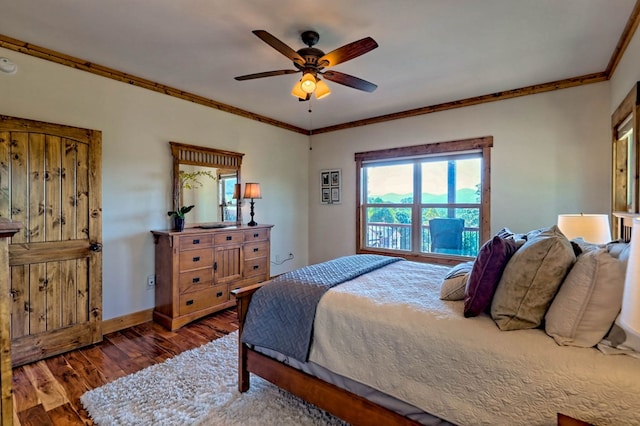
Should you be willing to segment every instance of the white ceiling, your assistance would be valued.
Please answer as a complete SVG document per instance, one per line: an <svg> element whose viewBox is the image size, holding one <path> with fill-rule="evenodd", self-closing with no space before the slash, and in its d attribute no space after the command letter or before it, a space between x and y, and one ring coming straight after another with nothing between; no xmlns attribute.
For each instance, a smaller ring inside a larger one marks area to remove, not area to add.
<svg viewBox="0 0 640 426"><path fill-rule="evenodd" d="M2 0L0 11L0 34L54 50L306 129L323 127L426 106L604 71L630 15L636 0L290 0ZM234 76L281 69L294 69L289 60L250 32L255 29L264 29L296 50L304 46L300 38L301 31L313 29L321 35L316 47L326 52L367 36L374 38L380 47L332 69L378 84L376 92L366 93L328 81L332 93L328 98L311 101L312 115L307 112L309 105L291 96L290 91L299 74L244 81L234 81Z"/></svg>

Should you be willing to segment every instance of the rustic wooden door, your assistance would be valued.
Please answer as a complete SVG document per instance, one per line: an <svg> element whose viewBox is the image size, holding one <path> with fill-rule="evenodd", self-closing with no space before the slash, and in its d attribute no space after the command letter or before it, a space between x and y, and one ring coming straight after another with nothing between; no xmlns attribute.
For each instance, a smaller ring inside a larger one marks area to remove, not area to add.
<svg viewBox="0 0 640 426"><path fill-rule="evenodd" d="M0 216L24 223L24 228L12 237L9 247L11 315L11 337L12 365L17 366L97 342L102 340L102 272L101 243L102 239L101 188L101 132L97 131L9 117L0 116Z"/></svg>

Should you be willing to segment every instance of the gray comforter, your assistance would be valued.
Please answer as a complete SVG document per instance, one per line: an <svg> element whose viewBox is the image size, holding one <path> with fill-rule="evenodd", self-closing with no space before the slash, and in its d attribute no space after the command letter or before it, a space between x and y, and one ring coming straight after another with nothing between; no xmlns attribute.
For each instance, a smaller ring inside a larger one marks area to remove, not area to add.
<svg viewBox="0 0 640 426"><path fill-rule="evenodd" d="M242 339L243 343L265 347L302 361L307 361L312 338L313 324L317 305L322 295L332 287L389 264L404 259L377 255L353 255L339 258L326 262L298 269L281 275L255 293L251 300L243 330Z"/></svg>

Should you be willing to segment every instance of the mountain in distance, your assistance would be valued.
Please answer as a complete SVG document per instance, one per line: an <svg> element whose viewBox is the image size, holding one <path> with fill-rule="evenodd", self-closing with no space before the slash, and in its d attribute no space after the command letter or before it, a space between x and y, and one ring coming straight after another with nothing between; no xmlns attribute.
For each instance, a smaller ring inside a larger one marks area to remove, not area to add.
<svg viewBox="0 0 640 426"><path fill-rule="evenodd" d="M467 188L462 188L456 192L456 203L479 203L478 196L475 189ZM405 194L388 193L381 195L371 195L370 198L375 198L380 197L383 201L383 203L400 203L402 199L407 199L413 195L409 193ZM423 193L423 203L447 203L447 194L437 194Z"/></svg>

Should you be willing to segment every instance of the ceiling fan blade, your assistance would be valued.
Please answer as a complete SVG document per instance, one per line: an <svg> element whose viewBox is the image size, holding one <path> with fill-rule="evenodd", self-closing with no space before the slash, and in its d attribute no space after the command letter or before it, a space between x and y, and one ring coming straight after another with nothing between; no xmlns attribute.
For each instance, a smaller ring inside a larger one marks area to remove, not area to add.
<svg viewBox="0 0 640 426"><path fill-rule="evenodd" d="M335 71L327 71L321 74L327 79L334 82L340 84L360 90L368 92L373 92L377 87L377 85L367 81L350 75Z"/></svg>
<svg viewBox="0 0 640 426"><path fill-rule="evenodd" d="M252 74L244 75L235 77L236 80L240 81L254 79L274 76L290 74L294 74L300 72L299 70L275 70L277 71L272 71L256 73Z"/></svg>
<svg viewBox="0 0 640 426"><path fill-rule="evenodd" d="M371 37L367 37L360 40L350 43L332 51L319 58L318 61L319 66L330 67L357 57L366 53L378 47L378 44Z"/></svg>
<svg viewBox="0 0 640 426"><path fill-rule="evenodd" d="M291 60L301 65L305 65L305 60L294 50L283 42L264 30L255 30L251 31L262 40Z"/></svg>

